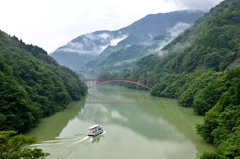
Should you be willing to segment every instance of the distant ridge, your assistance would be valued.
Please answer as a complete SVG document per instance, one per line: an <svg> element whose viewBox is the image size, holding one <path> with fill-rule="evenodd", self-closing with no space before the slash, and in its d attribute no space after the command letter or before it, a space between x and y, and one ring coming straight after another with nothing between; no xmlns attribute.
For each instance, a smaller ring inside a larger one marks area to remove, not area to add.
<svg viewBox="0 0 240 159"><path fill-rule="evenodd" d="M65 45L60 47L49 55L56 59L60 64L68 67L72 69L81 69L84 65L90 61L95 59L99 55L105 52L105 54L99 59L101 60L105 59L111 54L119 50L124 49L132 45L139 45L152 43L155 36L162 35L167 36L169 33L167 29L172 28L179 23L186 24L192 24L193 22L204 14L202 11L196 10L184 10L180 11L177 11L166 13L150 14L126 27L120 29L115 31L109 31L105 30L101 31L97 31L79 36L71 41ZM96 65L93 67L87 69L92 69L96 68L99 61L97 61Z"/></svg>

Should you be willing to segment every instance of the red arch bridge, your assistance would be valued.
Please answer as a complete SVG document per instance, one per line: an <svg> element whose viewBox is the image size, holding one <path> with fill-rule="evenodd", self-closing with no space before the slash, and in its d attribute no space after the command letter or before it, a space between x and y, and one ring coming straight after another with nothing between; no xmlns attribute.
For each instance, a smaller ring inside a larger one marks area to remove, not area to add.
<svg viewBox="0 0 240 159"><path fill-rule="evenodd" d="M98 79L84 79L84 81L86 84L88 88L89 89L96 86L107 83L114 82L126 82L134 84L139 85L145 88L150 89L148 86L149 81L158 81L161 79L157 78L123 78L109 79L105 79L102 78Z"/></svg>

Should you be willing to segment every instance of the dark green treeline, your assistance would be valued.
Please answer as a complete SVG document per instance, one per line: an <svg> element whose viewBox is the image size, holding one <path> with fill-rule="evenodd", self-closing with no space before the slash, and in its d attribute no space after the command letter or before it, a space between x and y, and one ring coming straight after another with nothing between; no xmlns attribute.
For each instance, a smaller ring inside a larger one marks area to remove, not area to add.
<svg viewBox="0 0 240 159"><path fill-rule="evenodd" d="M80 100L82 95L83 97L86 92L86 85L79 79L78 75L69 69L60 65L41 48L31 45L27 45L16 37L8 35L0 30L0 131L7 130L14 130L19 132L17 133L23 133L28 131L39 123L40 118L51 115L58 111L65 109L68 103L75 100Z"/></svg>

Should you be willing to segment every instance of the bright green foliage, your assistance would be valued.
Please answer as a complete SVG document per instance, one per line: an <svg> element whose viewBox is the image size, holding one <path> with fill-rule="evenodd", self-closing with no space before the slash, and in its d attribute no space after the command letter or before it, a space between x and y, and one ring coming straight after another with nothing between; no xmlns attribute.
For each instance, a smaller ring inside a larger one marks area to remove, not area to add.
<svg viewBox="0 0 240 159"><path fill-rule="evenodd" d="M212 108L212 106L216 104L219 99L220 95L224 92L225 92L227 88L224 83L216 83L216 80L212 81L207 84L206 83L206 87L198 91L194 97L194 100L192 106L194 110L194 112L198 114L199 115L205 115L206 112ZM217 81L219 81L218 79ZM220 85L221 84L223 85Z"/></svg>
<svg viewBox="0 0 240 159"><path fill-rule="evenodd" d="M0 87L0 111L2 115L2 121L0 118L0 126L1 124L0 130L18 130L21 132L28 131L32 127L36 126L36 125L39 121L41 112L40 105L34 102L29 99L28 95L23 86L19 85L16 80L15 80L11 77L5 76L1 71L0 73L0 82L1 80Z"/></svg>
<svg viewBox="0 0 240 159"><path fill-rule="evenodd" d="M201 159L220 159L220 158L216 156L218 155L214 152L204 152L204 153L201 157Z"/></svg>
<svg viewBox="0 0 240 159"><path fill-rule="evenodd" d="M27 146L36 142L36 138L32 137L28 137L21 135L16 135L17 133L13 131L2 131L4 132L0 132L0 158L3 159L21 159L19 158L30 159L43 158L49 155L48 153L44 153L41 149L34 148L32 149L27 147Z"/></svg>
<svg viewBox="0 0 240 159"><path fill-rule="evenodd" d="M185 84L186 81L188 77L188 75L168 75L161 79L157 84L152 87L151 91L151 95L155 96L159 96L171 98L177 98L179 95L180 88L182 88Z"/></svg>
<svg viewBox="0 0 240 159"><path fill-rule="evenodd" d="M202 96L198 95L200 91L201 91L206 88L207 88L209 82L212 81L216 81L217 77L214 73L213 71L202 70L191 74L184 74L168 75L166 76L157 83L151 90L151 95L156 96L166 97L173 98L177 98L179 104L186 107L190 107L194 105L192 104L198 102L206 100L205 99L205 95L202 99ZM201 115L205 115L200 113L200 112L202 108L200 105L200 110L196 109L195 112ZM212 106L207 109L209 110ZM198 108L197 105L196 108Z"/></svg>
<svg viewBox="0 0 240 159"><path fill-rule="evenodd" d="M204 120L204 123L200 125L197 125L197 131L202 137L210 142L213 142L217 148L216 155L217 157L222 158L233 158L240 157L240 82L238 81L231 86L227 92L222 94L219 101L218 102L210 111L206 113L206 116Z"/></svg>
<svg viewBox="0 0 240 159"><path fill-rule="evenodd" d="M66 105L73 100L80 100L81 96L84 96L86 92L86 85L79 79L78 75L69 69L60 65L42 49L36 46L27 45L20 40L15 36L11 37L5 33L0 31L0 130L15 130L21 133L25 133L38 124L40 118L48 116L58 111L65 109Z"/></svg>
<svg viewBox="0 0 240 159"><path fill-rule="evenodd" d="M192 73L192 77L187 79L185 86L185 89L184 86L181 90L180 94L178 98L178 103L183 106L192 106L194 101L195 95L199 91L207 86L209 81L216 79L216 75L214 75L212 71L203 71L205 70L197 72L193 74Z"/></svg>
<svg viewBox="0 0 240 159"><path fill-rule="evenodd" d="M240 77L240 72L239 68L235 68L237 69L230 70L223 74L218 78L216 80L212 80L202 89L197 92L194 98L193 104L194 112L195 112L200 115L204 115L210 108L216 104L220 97L222 93L226 92L228 88L232 86L234 83L238 82L238 80Z"/></svg>

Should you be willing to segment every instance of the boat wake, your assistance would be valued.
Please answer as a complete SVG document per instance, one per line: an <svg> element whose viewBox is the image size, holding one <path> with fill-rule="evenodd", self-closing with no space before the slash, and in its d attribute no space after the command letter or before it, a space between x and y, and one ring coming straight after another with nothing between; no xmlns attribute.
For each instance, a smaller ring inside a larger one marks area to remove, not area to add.
<svg viewBox="0 0 240 159"><path fill-rule="evenodd" d="M99 136L92 137L81 134L78 135L73 137L65 138L57 138L54 140L44 141L38 144L34 144L30 146L32 147L39 148L46 152L50 153L50 155L46 157L49 159L58 158L58 159L69 158L78 158L91 150L91 145L95 143L100 141L100 138L102 138L106 132L105 130L103 133L98 135Z"/></svg>
<svg viewBox="0 0 240 159"><path fill-rule="evenodd" d="M71 146L76 144L80 142L82 142L92 137L87 136L82 139L71 144Z"/></svg>

